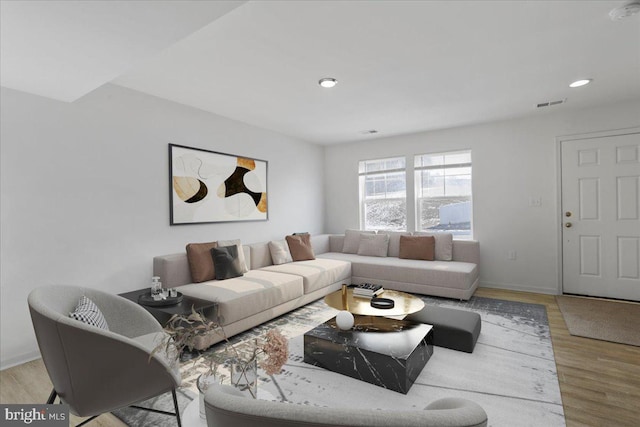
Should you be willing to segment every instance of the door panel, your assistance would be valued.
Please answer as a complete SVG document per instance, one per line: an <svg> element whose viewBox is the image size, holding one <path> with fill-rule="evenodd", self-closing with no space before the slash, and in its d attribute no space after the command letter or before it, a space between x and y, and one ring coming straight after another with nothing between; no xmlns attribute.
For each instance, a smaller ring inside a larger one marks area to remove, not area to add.
<svg viewBox="0 0 640 427"><path fill-rule="evenodd" d="M566 141L561 142L562 192L563 292L567 293L625 299L640 301L640 132L631 134Z"/></svg>

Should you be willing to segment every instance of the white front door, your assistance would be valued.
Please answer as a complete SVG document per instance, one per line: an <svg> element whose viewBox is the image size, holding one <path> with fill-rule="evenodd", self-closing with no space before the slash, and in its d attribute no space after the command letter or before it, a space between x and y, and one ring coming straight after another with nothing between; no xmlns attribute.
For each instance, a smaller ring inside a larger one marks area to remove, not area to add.
<svg viewBox="0 0 640 427"><path fill-rule="evenodd" d="M640 301L640 133L561 141L563 270L563 292L568 293Z"/></svg>

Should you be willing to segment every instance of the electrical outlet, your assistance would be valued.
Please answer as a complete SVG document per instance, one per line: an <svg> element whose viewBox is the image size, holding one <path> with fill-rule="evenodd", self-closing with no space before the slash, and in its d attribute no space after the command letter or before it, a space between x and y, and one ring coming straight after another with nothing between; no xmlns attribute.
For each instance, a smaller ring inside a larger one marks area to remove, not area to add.
<svg viewBox="0 0 640 427"><path fill-rule="evenodd" d="M510 260L516 260L517 258L517 252L514 250L511 250L507 251L507 259Z"/></svg>

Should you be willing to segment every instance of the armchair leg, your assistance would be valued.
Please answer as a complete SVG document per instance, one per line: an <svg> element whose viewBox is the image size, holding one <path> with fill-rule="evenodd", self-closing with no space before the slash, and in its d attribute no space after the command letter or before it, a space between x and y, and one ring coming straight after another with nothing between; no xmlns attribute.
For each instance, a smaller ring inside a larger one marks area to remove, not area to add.
<svg viewBox="0 0 640 427"><path fill-rule="evenodd" d="M178 427L182 427L181 423L181 419L179 409L176 392L175 388L174 390L173 388L172 393L175 411L177 422Z"/></svg>
<svg viewBox="0 0 640 427"><path fill-rule="evenodd" d="M80 427L88 423L98 417L100 415L95 415L97 416L93 416L79 424L75 427Z"/></svg>
<svg viewBox="0 0 640 427"><path fill-rule="evenodd" d="M137 409L161 414L166 415L171 415L176 417L178 427L182 427L181 420L178 403L177 398L176 390L172 388L172 394L174 405L175 412L174 413L157 409L138 406L139 405L130 405L129 407Z"/></svg>
<svg viewBox="0 0 640 427"><path fill-rule="evenodd" d="M55 389L52 389L51 393L47 401L47 404L52 404L57 396L57 391L56 393Z"/></svg>

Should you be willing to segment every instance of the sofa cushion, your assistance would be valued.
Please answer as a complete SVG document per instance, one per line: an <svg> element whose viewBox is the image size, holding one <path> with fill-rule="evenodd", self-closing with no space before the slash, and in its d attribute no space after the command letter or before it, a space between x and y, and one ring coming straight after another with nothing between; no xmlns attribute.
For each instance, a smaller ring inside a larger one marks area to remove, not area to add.
<svg viewBox="0 0 640 427"><path fill-rule="evenodd" d="M429 261L402 259L391 257L381 258L331 252L319 256L319 258L342 260L351 262L352 277L366 278L375 284L377 279L393 283L408 283L422 285L431 285L441 287L446 287L465 290L470 289L478 277L478 269L476 264L472 263L452 261Z"/></svg>
<svg viewBox="0 0 640 427"><path fill-rule="evenodd" d="M304 292L306 294L340 281L347 281L351 276L351 266L350 262L337 260L317 258L318 259L297 262L275 266L264 267L262 270L272 271L282 273L292 274L303 278Z"/></svg>
<svg viewBox="0 0 640 427"><path fill-rule="evenodd" d="M344 243L342 252L347 253L356 254L358 250L360 241L360 236L363 234L375 234L375 231L350 230L349 229L345 231Z"/></svg>
<svg viewBox="0 0 640 427"><path fill-rule="evenodd" d="M271 257L274 265L278 265L291 262L293 261L292 256L289 249L288 243L284 240L277 241L270 241L268 244Z"/></svg>
<svg viewBox="0 0 640 427"><path fill-rule="evenodd" d="M435 239L435 259L443 261L451 261L453 258L453 235L450 233L440 233L418 232L414 232L413 235L418 236L433 236Z"/></svg>
<svg viewBox="0 0 640 427"><path fill-rule="evenodd" d="M303 295L303 282L302 277L293 275L261 270L251 270L243 275L245 276L219 281L211 281L187 285L180 287L180 291L185 295L218 303L218 311L222 324L225 325L264 311L288 301L290 301Z"/></svg>
<svg viewBox="0 0 640 427"><path fill-rule="evenodd" d="M388 255L390 257L399 257L399 248L400 236L410 236L411 234L410 232L402 231L394 231L378 230L378 234L386 234L389 236Z"/></svg>
<svg viewBox="0 0 640 427"><path fill-rule="evenodd" d="M214 263L211 254L211 249L217 246L217 242L208 242L206 243L191 243L186 246L186 252L192 279L196 283L215 279L215 272ZM164 277L161 276L163 281Z"/></svg>
<svg viewBox="0 0 640 427"><path fill-rule="evenodd" d="M315 255L311 243L311 236L308 234L301 234L297 235L286 236L286 240L290 250L293 261L298 261L311 260L315 259Z"/></svg>
<svg viewBox="0 0 640 427"><path fill-rule="evenodd" d="M435 240L433 236L400 236L399 258L420 260L433 261L435 256Z"/></svg>
<svg viewBox="0 0 640 427"><path fill-rule="evenodd" d="M389 236L386 234L361 234L360 239L359 246L357 251L358 255L385 257L387 256L389 240Z"/></svg>
<svg viewBox="0 0 640 427"><path fill-rule="evenodd" d="M233 240L218 240L218 246L225 246L236 245L238 249L238 254L241 271L242 273L246 273L249 269L246 260L244 249L240 239Z"/></svg>
<svg viewBox="0 0 640 427"><path fill-rule="evenodd" d="M215 275L217 280L222 280L242 276L243 274L238 253L238 246L234 245L211 248L211 255L213 259L215 268Z"/></svg>

